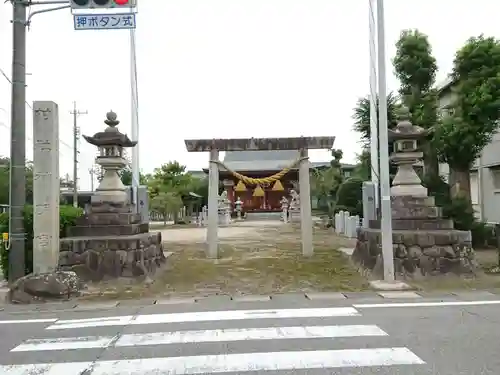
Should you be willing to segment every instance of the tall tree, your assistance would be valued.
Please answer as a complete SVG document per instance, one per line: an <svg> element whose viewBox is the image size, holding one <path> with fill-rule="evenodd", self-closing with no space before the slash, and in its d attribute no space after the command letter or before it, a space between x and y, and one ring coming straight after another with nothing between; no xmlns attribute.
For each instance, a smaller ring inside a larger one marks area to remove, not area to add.
<svg viewBox="0 0 500 375"><path fill-rule="evenodd" d="M193 176L189 173L186 172L186 167L175 161L171 161L154 170L152 180L149 185L152 195L157 195L160 191L167 192L175 192L181 195L188 194L193 184Z"/></svg>
<svg viewBox="0 0 500 375"><path fill-rule="evenodd" d="M368 177L370 178L372 173L371 168L370 141L371 134L370 123L370 100L369 96L367 96L358 100L352 117L355 122L353 127L355 131L359 133L366 153L364 153L363 161L369 166L370 173ZM388 129L394 129L397 124L397 109L399 108L400 104L397 97L393 93L389 93L387 97L387 107ZM376 107L377 109L377 119L379 112L379 102L377 97ZM389 143L389 153L392 153L392 143ZM392 174L396 173L394 167L390 166Z"/></svg>
<svg viewBox="0 0 500 375"><path fill-rule="evenodd" d="M361 140L366 147L370 146L371 129L370 128L370 100L369 95L365 97L361 98L357 101L352 118L355 122L354 123L353 129L360 134ZM397 123L397 108L399 107L398 98L393 93L389 93L387 97L387 106L388 128L392 129L396 127ZM376 104L377 112L377 119L379 114L378 96L377 98Z"/></svg>
<svg viewBox="0 0 500 375"><path fill-rule="evenodd" d="M432 54L432 48L426 35L417 30L403 30L399 39L396 43L396 54L393 60L396 75L399 80L401 85L399 91L400 96L404 104L409 108L411 115L411 120L413 124L424 128L431 128L436 126L438 121L438 99L436 90L433 87L435 83L435 79L437 68L436 60ZM439 166L437 154L430 139L424 145L425 150L424 157L425 173L434 177L439 175Z"/></svg>
<svg viewBox="0 0 500 375"><path fill-rule="evenodd" d="M452 102L443 116L441 125L436 128L435 139L440 159L450 165L450 184L452 188L452 195L464 197L470 203L470 169L475 161L480 155L483 149L491 140L496 131L500 117L500 41L492 37L487 37L482 36L470 38L462 48L456 52L451 77L453 81L452 92Z"/></svg>

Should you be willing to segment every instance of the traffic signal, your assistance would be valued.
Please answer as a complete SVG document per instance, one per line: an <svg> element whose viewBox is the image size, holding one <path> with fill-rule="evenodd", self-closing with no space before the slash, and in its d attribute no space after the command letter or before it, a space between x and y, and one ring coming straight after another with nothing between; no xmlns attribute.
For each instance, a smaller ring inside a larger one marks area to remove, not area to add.
<svg viewBox="0 0 500 375"><path fill-rule="evenodd" d="M101 8L105 9L120 8L135 8L136 6L137 0L70 0L72 10L73 9L88 9Z"/></svg>

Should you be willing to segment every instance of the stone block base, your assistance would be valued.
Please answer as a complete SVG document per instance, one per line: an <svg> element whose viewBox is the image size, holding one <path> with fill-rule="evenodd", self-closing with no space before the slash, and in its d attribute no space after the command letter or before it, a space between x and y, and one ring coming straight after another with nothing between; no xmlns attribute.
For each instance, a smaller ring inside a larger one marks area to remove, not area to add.
<svg viewBox="0 0 500 375"><path fill-rule="evenodd" d="M60 247L59 266L61 270L74 271L83 281L98 281L122 277L132 277L145 278L153 276L156 271L166 260L163 250L161 232L154 232L131 235L90 236L84 237L67 237L60 240Z"/></svg>
<svg viewBox="0 0 500 375"><path fill-rule="evenodd" d="M474 274L477 267L475 261L469 232L456 230L417 230L413 231L405 230L393 230L393 243L394 261L396 277L402 279L427 277L446 274ZM383 277L383 264L381 242L381 234L379 229L371 229L361 228L358 233L358 239L352 258L356 263L369 270L377 277Z"/></svg>

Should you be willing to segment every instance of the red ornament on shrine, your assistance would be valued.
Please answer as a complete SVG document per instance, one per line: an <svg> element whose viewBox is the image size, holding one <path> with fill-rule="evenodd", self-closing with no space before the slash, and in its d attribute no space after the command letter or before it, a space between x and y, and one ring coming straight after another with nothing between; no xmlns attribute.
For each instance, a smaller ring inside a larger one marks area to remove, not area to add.
<svg viewBox="0 0 500 375"><path fill-rule="evenodd" d="M129 0L114 0L116 4L120 6L127 5L129 2Z"/></svg>

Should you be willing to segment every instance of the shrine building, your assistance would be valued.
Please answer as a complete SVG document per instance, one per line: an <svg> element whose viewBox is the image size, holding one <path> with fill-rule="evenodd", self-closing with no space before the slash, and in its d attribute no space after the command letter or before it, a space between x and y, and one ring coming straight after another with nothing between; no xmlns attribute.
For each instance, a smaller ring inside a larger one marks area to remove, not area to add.
<svg viewBox="0 0 500 375"><path fill-rule="evenodd" d="M227 194L233 209L238 197L243 203L243 210L247 212L281 212L281 200L283 196L289 198L291 189L298 190L298 162L300 155L298 150L265 150L263 151L226 151L219 171L219 180ZM277 182L263 183L256 186L243 183L234 173L253 178L265 178L276 174L285 170L288 170ZM320 169L329 167L330 162L309 162L310 169ZM347 178L354 166L345 163L342 168ZM208 169L203 169L204 173L208 173ZM312 200L314 206L314 196Z"/></svg>

